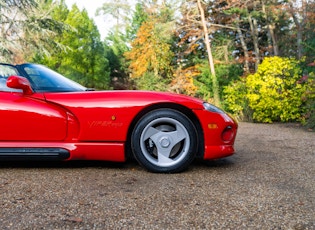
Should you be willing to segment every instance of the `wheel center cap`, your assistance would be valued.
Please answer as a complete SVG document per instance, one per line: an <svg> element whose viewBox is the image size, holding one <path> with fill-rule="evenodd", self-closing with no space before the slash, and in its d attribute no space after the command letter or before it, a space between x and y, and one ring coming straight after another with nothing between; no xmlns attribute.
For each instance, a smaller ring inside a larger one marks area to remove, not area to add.
<svg viewBox="0 0 315 230"><path fill-rule="evenodd" d="M170 142L169 138L165 137L162 137L159 142L160 142L160 145L164 148L165 148L169 147L170 143Z"/></svg>

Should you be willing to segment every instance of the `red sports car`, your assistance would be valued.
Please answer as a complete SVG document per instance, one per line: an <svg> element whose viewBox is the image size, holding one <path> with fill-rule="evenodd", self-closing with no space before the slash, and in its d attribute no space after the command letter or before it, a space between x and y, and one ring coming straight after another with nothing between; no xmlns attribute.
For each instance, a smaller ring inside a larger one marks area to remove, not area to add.
<svg viewBox="0 0 315 230"><path fill-rule="evenodd" d="M233 146L237 131L237 124L231 117L215 106L197 99L182 95L169 93L142 91L93 91L78 84L41 65L33 64L24 64L18 65L0 64L0 160L98 160L124 162L129 157L133 157L144 167L148 170L154 172L173 173L185 170L195 158L201 158L206 160L222 158L234 154Z"/></svg>

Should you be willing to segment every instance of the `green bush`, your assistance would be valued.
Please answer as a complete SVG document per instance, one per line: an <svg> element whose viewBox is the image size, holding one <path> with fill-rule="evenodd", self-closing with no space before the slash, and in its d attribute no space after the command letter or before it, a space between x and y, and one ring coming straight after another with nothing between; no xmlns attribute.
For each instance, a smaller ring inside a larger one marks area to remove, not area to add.
<svg viewBox="0 0 315 230"><path fill-rule="evenodd" d="M164 78L160 76L154 76L156 75L152 72L145 72L144 75L138 78L134 78L134 82L136 83L136 88L140 90L146 90L165 91L167 88L169 83L169 79Z"/></svg>
<svg viewBox="0 0 315 230"><path fill-rule="evenodd" d="M212 92L212 79L210 71L208 62L202 62L199 69L202 73L197 77L195 79L195 84L198 88L197 92L195 96L201 98L205 99L203 100L208 100L213 97ZM223 88L229 84L229 82L236 80L242 73L242 70L241 65L237 64L218 64L215 66L215 70L218 81L220 88ZM220 96L222 99L223 94L224 93L220 91Z"/></svg>
<svg viewBox="0 0 315 230"><path fill-rule="evenodd" d="M305 102L305 109L306 107L305 116L305 123L306 127L311 129L315 129L315 75L312 71L307 77L304 82L300 82L303 84L307 84L307 89L302 98Z"/></svg>
<svg viewBox="0 0 315 230"><path fill-rule="evenodd" d="M300 67L300 62L293 58L267 57L259 66L257 72L246 77L245 79L235 83L225 88L224 93L225 105L227 110L239 116L244 116L244 111L252 110L252 117L254 121L261 122L266 122L270 123L276 121L286 122L289 121L303 121L306 109L303 97L308 88L308 84L300 82L302 75L302 70Z"/></svg>
<svg viewBox="0 0 315 230"><path fill-rule="evenodd" d="M223 106L226 111L232 114L237 120L248 121L252 121L252 111L249 106L248 101L246 97L246 85L245 78L241 78L239 81L235 81L231 84L228 86L224 87L224 89Z"/></svg>
<svg viewBox="0 0 315 230"><path fill-rule="evenodd" d="M300 121L304 112L302 96L306 89L306 85L298 83L302 75L302 71L299 65L299 61L292 58L269 57L271 58L265 58L263 62L259 67L256 73L248 76L246 80L247 92L247 98L249 101L249 105L253 110L253 119L260 122L267 122L280 121L284 122L291 121Z"/></svg>

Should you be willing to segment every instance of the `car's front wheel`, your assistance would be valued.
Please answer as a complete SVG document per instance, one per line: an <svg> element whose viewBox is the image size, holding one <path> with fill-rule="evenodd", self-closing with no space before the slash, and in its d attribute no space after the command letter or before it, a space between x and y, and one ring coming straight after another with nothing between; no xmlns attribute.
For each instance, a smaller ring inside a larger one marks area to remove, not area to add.
<svg viewBox="0 0 315 230"><path fill-rule="evenodd" d="M196 131L194 126L187 116L178 111L169 109L161 109L152 111L143 117L137 124L132 134L131 140L132 150L137 161L148 170L153 172L172 173L180 172L186 169L194 159L197 148L197 138Z"/></svg>

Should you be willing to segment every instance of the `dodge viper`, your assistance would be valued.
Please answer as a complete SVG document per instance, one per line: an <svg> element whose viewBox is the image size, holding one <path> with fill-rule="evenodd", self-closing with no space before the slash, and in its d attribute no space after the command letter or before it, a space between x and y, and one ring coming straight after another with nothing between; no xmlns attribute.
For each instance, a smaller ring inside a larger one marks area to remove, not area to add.
<svg viewBox="0 0 315 230"><path fill-rule="evenodd" d="M27 63L19 65L0 64L0 160L30 160L34 161L45 160L60 161L79 160L95 160L123 162L130 158L134 158L147 170L152 172L173 173L180 172L186 169L196 157L206 160L226 157L234 153L234 144L238 125L228 114L213 105L198 99L173 93L131 90L98 91L89 89L41 65Z"/></svg>

